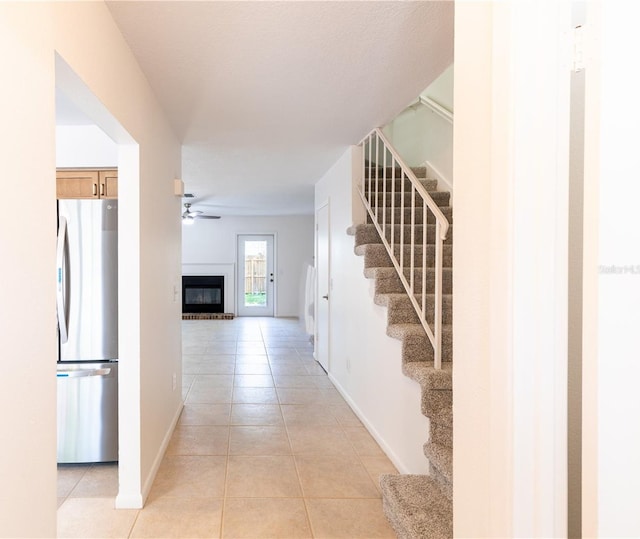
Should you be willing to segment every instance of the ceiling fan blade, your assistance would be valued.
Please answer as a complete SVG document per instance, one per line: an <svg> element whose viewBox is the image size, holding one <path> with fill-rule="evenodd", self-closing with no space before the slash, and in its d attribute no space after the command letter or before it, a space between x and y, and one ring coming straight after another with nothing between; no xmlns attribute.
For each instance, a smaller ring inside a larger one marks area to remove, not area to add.
<svg viewBox="0 0 640 539"><path fill-rule="evenodd" d="M191 210L192 204L190 203L184 203L185 210L182 214L182 219L185 220L191 221L195 219L220 219L220 216L212 215L205 215L202 211L198 210Z"/></svg>

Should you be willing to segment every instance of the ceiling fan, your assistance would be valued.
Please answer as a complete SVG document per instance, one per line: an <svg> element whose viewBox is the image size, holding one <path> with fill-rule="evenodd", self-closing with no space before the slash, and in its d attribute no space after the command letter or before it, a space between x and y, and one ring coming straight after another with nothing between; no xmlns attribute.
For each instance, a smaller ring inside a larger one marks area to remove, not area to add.
<svg viewBox="0 0 640 539"><path fill-rule="evenodd" d="M190 209L192 205L191 203L184 203L185 210L182 215L183 224L193 224L196 219L220 219L220 216L216 215L205 215L202 211Z"/></svg>

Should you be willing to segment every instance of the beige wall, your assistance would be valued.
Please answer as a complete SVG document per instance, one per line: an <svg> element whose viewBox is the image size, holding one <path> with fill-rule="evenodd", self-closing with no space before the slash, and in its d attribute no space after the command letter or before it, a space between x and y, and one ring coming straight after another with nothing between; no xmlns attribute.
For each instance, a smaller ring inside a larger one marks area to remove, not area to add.
<svg viewBox="0 0 640 539"><path fill-rule="evenodd" d="M5 537L36 536L55 537L56 486L55 367L56 357L55 282L53 273L55 265L55 222L54 69L53 65L51 7L20 9L3 3L0 7L0 66L4 82L0 87L0 144L2 148L4 203L0 218L0 240L3 262L0 268L0 277L5 285L0 304L0 331L2 346L2 360L5 382L0 393L0 404L3 411L0 439L0 534ZM21 205L16 203L16 191L33 212L33 218L23 219ZM25 34L32 38L31 43L23 43Z"/></svg>
<svg viewBox="0 0 640 539"><path fill-rule="evenodd" d="M566 491L567 223L569 84L567 33L570 21L568 3L458 2L456 6L454 85L454 182L456 186L454 260L454 534L461 537L566 536Z"/></svg>
<svg viewBox="0 0 640 539"><path fill-rule="evenodd" d="M167 217L179 214L180 200L172 197L172 178L180 176L180 148L144 78L103 3L0 3L0 68L6 77L0 87L1 127L5 189L13 196L0 216L3 259L15 262L2 265L2 282L9 283L1 304L3 358L8 382L0 397L4 413L0 466L0 535L55 537L56 483L55 379L56 343L54 258L55 242L55 83L81 101L85 111L121 146L118 164L120 171L120 343L121 467L120 504L132 506L142 502L181 404L179 379L176 392L172 390L171 376L181 371L179 305L173 303L172 287L180 274L180 222ZM33 211L34 218L24 219L17 197ZM56 73L56 51L64 61L58 61Z"/></svg>

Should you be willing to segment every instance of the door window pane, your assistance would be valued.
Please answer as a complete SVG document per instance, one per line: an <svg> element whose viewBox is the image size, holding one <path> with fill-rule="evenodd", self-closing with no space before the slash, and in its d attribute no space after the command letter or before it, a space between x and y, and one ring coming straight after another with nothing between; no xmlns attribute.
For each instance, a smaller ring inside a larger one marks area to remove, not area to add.
<svg viewBox="0 0 640 539"><path fill-rule="evenodd" d="M257 306L264 307L267 303L266 290L267 292L267 278L266 274L267 262L266 258L267 246L267 242L262 240L258 241L251 241L247 240L245 243L245 258L244 262L245 268L245 296L244 303L246 307Z"/></svg>

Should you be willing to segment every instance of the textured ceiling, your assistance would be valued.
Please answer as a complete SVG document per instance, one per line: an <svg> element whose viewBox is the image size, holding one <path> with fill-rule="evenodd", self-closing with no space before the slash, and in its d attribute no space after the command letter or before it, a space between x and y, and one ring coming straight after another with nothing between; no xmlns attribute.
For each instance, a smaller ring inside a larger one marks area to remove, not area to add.
<svg viewBox="0 0 640 539"><path fill-rule="evenodd" d="M195 205L214 213L233 215L303 214L313 212L313 186L349 145L357 143L373 128L387 122L438 76L453 60L453 2L368 2L324 2L112 1L107 4L183 144L183 177L187 191L196 194Z"/></svg>

